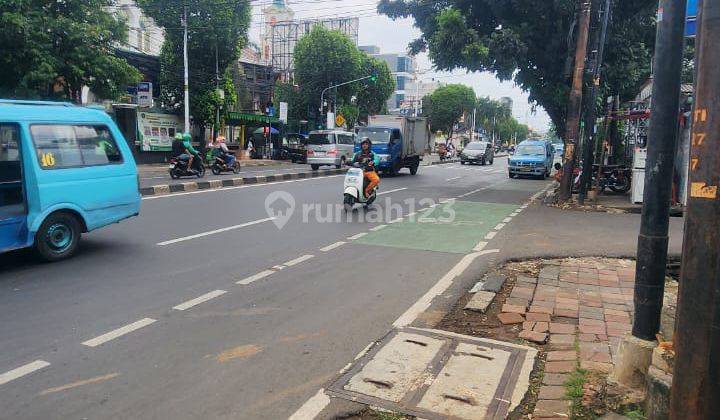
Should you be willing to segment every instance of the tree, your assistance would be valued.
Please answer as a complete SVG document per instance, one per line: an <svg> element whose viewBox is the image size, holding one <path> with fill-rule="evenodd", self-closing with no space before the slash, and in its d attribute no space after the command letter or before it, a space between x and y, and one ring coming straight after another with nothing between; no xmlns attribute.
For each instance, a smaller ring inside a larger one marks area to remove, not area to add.
<svg viewBox="0 0 720 420"><path fill-rule="evenodd" d="M381 0L378 10L392 18L412 17L423 35L410 44L411 53L429 49L429 56L439 70L463 68L472 71L490 71L503 81L513 79L520 87L529 92L530 100L544 107L560 133L565 133L565 122L574 48L575 19L578 0L478 0L469 2L464 0L429 0L420 2L408 0ZM657 0L622 1L613 0L613 19L610 26L603 72L603 91L619 93L624 100L631 98L648 77L655 34L654 18Z"/></svg>
<svg viewBox="0 0 720 420"><path fill-rule="evenodd" d="M250 6L246 0L188 0L181 2L174 0L138 0L138 5L161 26L166 30L165 41L161 54L161 101L168 108L180 110L184 102L183 83L183 29L181 23L184 5L188 9L188 45L190 112L196 124L203 128L214 121L216 110L220 107L227 109L237 100L236 90L233 86L233 77L232 66L238 59L240 50L247 41L247 35L250 19ZM221 98L216 89L218 82L225 92L225 98ZM216 58L219 71L220 81L216 77Z"/></svg>
<svg viewBox="0 0 720 420"><path fill-rule="evenodd" d="M452 84L438 88L431 94L426 96L423 100L423 113L429 117L432 130L446 132L449 140L451 138L455 126L466 112L471 112L475 104L475 94L472 88L466 86L461 84Z"/></svg>
<svg viewBox="0 0 720 420"><path fill-rule="evenodd" d="M371 57L357 49L350 39L338 31L330 30L318 25L299 40L294 50L295 68L295 82L299 87L299 102L303 107L301 112L310 112L313 116L320 107L320 97L323 90L329 86L373 75L375 80L366 79L327 91L324 97L328 104L324 109L332 109L333 101L339 110L345 107L354 114L356 107L361 119L366 119L367 115L379 113L384 109L385 103L394 90L394 79L386 63Z"/></svg>
<svg viewBox="0 0 720 420"><path fill-rule="evenodd" d="M112 99L127 91L127 86L138 82L141 78L140 73L123 59L114 55L115 46L127 40L127 29L124 22L106 9L115 3L111 0L84 0L62 1L38 0L5 0L0 3L0 84L0 93L4 96L39 98L62 97L79 102L82 88L87 85L97 97Z"/></svg>

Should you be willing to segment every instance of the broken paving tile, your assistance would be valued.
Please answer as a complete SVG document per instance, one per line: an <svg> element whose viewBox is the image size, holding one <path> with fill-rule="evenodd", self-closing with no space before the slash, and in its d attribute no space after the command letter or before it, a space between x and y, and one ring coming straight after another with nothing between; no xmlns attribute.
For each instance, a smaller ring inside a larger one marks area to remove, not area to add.
<svg viewBox="0 0 720 420"><path fill-rule="evenodd" d="M518 313L510 312L501 312L497 316L501 323L505 325L514 324L518 324L524 322L523 316Z"/></svg>
<svg viewBox="0 0 720 420"><path fill-rule="evenodd" d="M483 281L479 281L470 289L469 293L475 293L482 290L484 283Z"/></svg>
<svg viewBox="0 0 720 420"><path fill-rule="evenodd" d="M495 296L494 292L479 291L473 295L473 296L466 305L464 309L485 313Z"/></svg>
<svg viewBox="0 0 720 420"><path fill-rule="evenodd" d="M547 339L547 334L539 332L527 330L520 331L519 337L528 341L534 342L540 344L544 344Z"/></svg>
<svg viewBox="0 0 720 420"><path fill-rule="evenodd" d="M482 286L482 290L487 291L491 291L496 293L500 291L505 281L505 277L500 275L491 275L486 277L484 281L484 285Z"/></svg>
<svg viewBox="0 0 720 420"><path fill-rule="evenodd" d="M549 323L547 322L536 322L532 329L534 331L538 332L547 333L549 329Z"/></svg>

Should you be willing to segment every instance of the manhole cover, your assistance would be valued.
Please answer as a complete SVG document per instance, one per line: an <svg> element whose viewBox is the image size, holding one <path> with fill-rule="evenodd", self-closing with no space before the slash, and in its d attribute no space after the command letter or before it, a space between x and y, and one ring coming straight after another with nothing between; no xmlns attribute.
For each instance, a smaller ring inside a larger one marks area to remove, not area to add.
<svg viewBox="0 0 720 420"><path fill-rule="evenodd" d="M529 347L435 330L431 330L408 327L391 331L383 340L349 369L327 389L328 394L386 409L428 419L503 419L520 402L528 388L529 378L537 351Z"/></svg>

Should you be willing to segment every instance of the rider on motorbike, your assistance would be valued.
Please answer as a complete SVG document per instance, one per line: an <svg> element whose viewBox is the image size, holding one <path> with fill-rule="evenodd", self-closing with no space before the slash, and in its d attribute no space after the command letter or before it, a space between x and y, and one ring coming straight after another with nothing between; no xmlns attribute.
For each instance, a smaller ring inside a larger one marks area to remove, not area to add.
<svg viewBox="0 0 720 420"><path fill-rule="evenodd" d="M354 155L353 159L353 163L358 163L363 167L364 173L364 178L368 180L369 182L364 192L366 197L368 197L374 188L379 185L380 180L375 168L379 165L379 157L373 153L371 149L372 143L368 137L364 137L361 142L361 150Z"/></svg>
<svg viewBox="0 0 720 420"><path fill-rule="evenodd" d="M224 136L218 136L216 141L218 149L220 156L228 167L232 167L236 159L234 153L230 152L225 142Z"/></svg>

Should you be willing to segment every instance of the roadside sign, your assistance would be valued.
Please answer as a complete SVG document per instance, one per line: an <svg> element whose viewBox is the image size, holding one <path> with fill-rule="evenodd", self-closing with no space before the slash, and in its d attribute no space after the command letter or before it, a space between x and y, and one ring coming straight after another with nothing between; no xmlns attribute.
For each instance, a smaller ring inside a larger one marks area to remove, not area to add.
<svg viewBox="0 0 720 420"><path fill-rule="evenodd" d="M345 120L343 116L341 115L337 115L335 119L336 126L342 126L345 124Z"/></svg>
<svg viewBox="0 0 720 420"><path fill-rule="evenodd" d="M137 103L139 107L153 107L153 88L152 83L148 82L142 82L137 84Z"/></svg>
<svg viewBox="0 0 720 420"><path fill-rule="evenodd" d="M698 0L688 0L687 5L685 32L685 37L696 37L697 20Z"/></svg>
<svg viewBox="0 0 720 420"><path fill-rule="evenodd" d="M328 112L327 114L327 118L326 122L327 126L327 129L334 129L335 127L335 114L331 112Z"/></svg>
<svg viewBox="0 0 720 420"><path fill-rule="evenodd" d="M287 124L288 110L288 103L286 102L280 102L279 105L279 120L283 123Z"/></svg>

